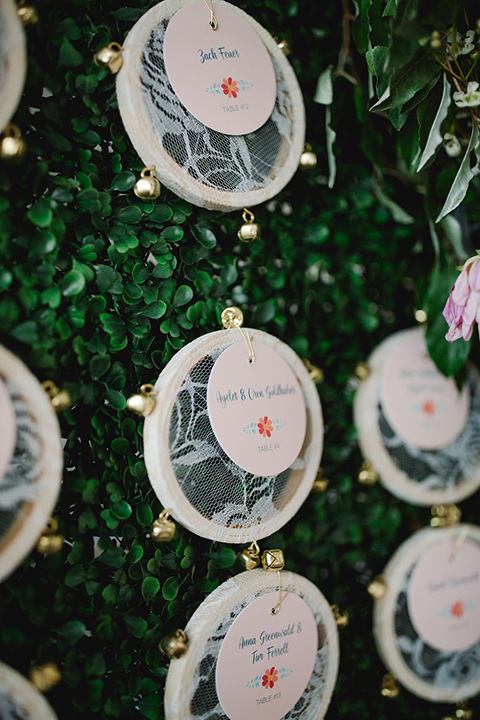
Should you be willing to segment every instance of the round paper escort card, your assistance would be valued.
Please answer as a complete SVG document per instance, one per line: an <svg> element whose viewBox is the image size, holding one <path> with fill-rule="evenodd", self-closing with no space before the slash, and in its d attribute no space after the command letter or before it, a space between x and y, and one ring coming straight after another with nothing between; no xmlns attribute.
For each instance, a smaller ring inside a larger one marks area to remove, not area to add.
<svg viewBox="0 0 480 720"><path fill-rule="evenodd" d="M32 549L49 520L59 492L62 472L62 453L60 432L57 419L46 394L36 379L19 359L0 345L0 429L2 440L0 448L0 580L9 575Z"/></svg>
<svg viewBox="0 0 480 720"><path fill-rule="evenodd" d="M176 95L192 115L209 128L230 135L243 135L256 131L269 119L276 101L276 80L272 59L260 37L251 25L229 6L215 3L214 11L218 27L214 32L209 23L209 13L203 2L186 6L177 11L168 24L164 41L164 59L168 78Z"/></svg>
<svg viewBox="0 0 480 720"><path fill-rule="evenodd" d="M260 343L253 344L255 360L250 363L243 343L237 343L224 350L216 361L209 378L207 389L207 406L210 421L217 440L227 455L243 469L254 474L266 476L280 473L288 469L298 456L304 442L306 427L306 415L305 402L301 387L293 371L285 360L273 349Z"/></svg>
<svg viewBox="0 0 480 720"><path fill-rule="evenodd" d="M401 683L419 697L436 702L455 702L468 699L480 692L480 527L465 524L445 529L424 529L407 540L394 554L383 573L387 588L386 595L375 603L374 618L374 633L379 652L385 664Z"/></svg>
<svg viewBox="0 0 480 720"><path fill-rule="evenodd" d="M1 134L10 121L19 103L23 90L27 66L25 35L22 24L18 16L16 3L11 0L0 0L0 132Z"/></svg>
<svg viewBox="0 0 480 720"><path fill-rule="evenodd" d="M57 720L57 716L41 693L23 676L5 664L0 663L0 717L4 720Z"/></svg>
<svg viewBox="0 0 480 720"><path fill-rule="evenodd" d="M470 365L466 380L460 392L452 378L444 378L429 357L422 328L415 328L394 334L378 346L368 359L369 375L361 384L355 397L354 414L362 452L379 474L381 481L390 492L405 501L420 505L446 504L459 502L475 492L480 485L480 455L478 441L480 430L480 400L478 372Z"/></svg>
<svg viewBox="0 0 480 720"><path fill-rule="evenodd" d="M155 410L145 419L144 437L146 466L150 481L161 502L180 523L199 535L224 542L241 543L265 537L282 527L296 512L309 494L319 466L323 442L323 421L317 390L303 363L289 347L272 336L257 330L245 329L252 341L256 361L250 364L247 346L237 328L208 334L189 344L177 353L160 375L155 386L157 394Z"/></svg>
<svg viewBox="0 0 480 720"><path fill-rule="evenodd" d="M184 631L190 642L186 654L171 663L168 673L165 694L166 720L186 720L190 718L225 717L231 720L259 719L274 720L301 714L302 720L320 720L325 716L335 684L338 668L338 632L332 612L325 598L315 586L303 577L286 571L280 573L280 588L278 574L259 569L242 573L223 584L206 599L192 617Z"/></svg>
<svg viewBox="0 0 480 720"><path fill-rule="evenodd" d="M188 201L203 207L225 211L253 206L274 196L285 186L297 169L304 145L305 123L303 102L298 82L286 57L269 33L241 9L222 0L213 3L214 17L219 26L214 30L210 27L211 13L205 2L193 0L165 0L150 9L130 30L123 47L123 65L117 76L117 95L120 114L131 141L146 167L154 166L156 175L163 184Z"/></svg>

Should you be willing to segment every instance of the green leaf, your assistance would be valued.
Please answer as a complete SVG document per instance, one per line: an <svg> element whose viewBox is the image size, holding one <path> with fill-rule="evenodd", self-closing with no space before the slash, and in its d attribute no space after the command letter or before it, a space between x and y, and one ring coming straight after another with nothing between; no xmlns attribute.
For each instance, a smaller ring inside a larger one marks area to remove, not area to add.
<svg viewBox="0 0 480 720"><path fill-rule="evenodd" d="M107 372L111 365L110 355L106 354L104 355L95 355L90 361L90 371L93 378L97 379Z"/></svg>
<svg viewBox="0 0 480 720"><path fill-rule="evenodd" d="M331 126L331 107L327 105L325 115L326 134L327 148L327 153L329 172L328 186L330 190L334 187L336 175L336 160L333 148L336 138L336 133Z"/></svg>
<svg viewBox="0 0 480 720"><path fill-rule="evenodd" d="M157 204L151 214L149 215L148 220L155 223L163 223L167 222L172 218L173 214L173 209L169 205L165 204Z"/></svg>
<svg viewBox="0 0 480 720"><path fill-rule="evenodd" d="M135 637L139 639L143 637L148 629L148 625L146 621L142 618L126 614L124 617L125 624L128 632Z"/></svg>
<svg viewBox="0 0 480 720"><path fill-rule="evenodd" d="M161 236L166 242L177 242L181 240L184 236L184 232L183 228L176 226L169 226L162 231Z"/></svg>
<svg viewBox="0 0 480 720"><path fill-rule="evenodd" d="M352 35L358 50L363 56L368 49L371 29L369 16L370 8L372 4L372 0L355 0L355 4L357 8L357 15L352 24Z"/></svg>
<svg viewBox="0 0 480 720"><path fill-rule="evenodd" d="M472 151L477 148L479 135L476 123L472 123L472 130L469 143L459 169L443 206L435 222L437 223L449 213L459 206L465 197L468 189L469 184L475 174L470 165L470 155Z"/></svg>
<svg viewBox="0 0 480 720"><path fill-rule="evenodd" d="M199 270L196 275L195 279L194 284L197 290L204 295L207 296L209 295L213 287L213 281L211 277L207 272Z"/></svg>
<svg viewBox="0 0 480 720"><path fill-rule="evenodd" d="M177 307L182 306L190 302L193 297L193 292L192 288L186 285L180 285L177 289L174 295L173 301L173 305Z"/></svg>
<svg viewBox="0 0 480 720"><path fill-rule="evenodd" d="M119 210L116 214L119 220L124 223L129 224L138 224L142 218L142 210L135 206L129 206Z"/></svg>
<svg viewBox="0 0 480 720"><path fill-rule="evenodd" d="M49 202L45 198L41 198L38 202L33 205L27 212L27 216L33 223L39 227L46 228L52 223L53 217L53 212Z"/></svg>
<svg viewBox="0 0 480 720"><path fill-rule="evenodd" d="M443 82L443 88L442 97L428 135L427 140L418 164L417 171L418 173L434 155L443 142L443 135L441 132L441 127L448 113L451 102L451 95L450 86L444 73Z"/></svg>
<svg viewBox="0 0 480 720"><path fill-rule="evenodd" d="M116 175L112 183L111 188L112 191L126 192L131 189L134 185L136 181L136 177L133 172L127 170L121 172Z"/></svg>
<svg viewBox="0 0 480 720"><path fill-rule="evenodd" d="M108 403L114 410L121 411L126 408L126 400L124 395L119 391L115 390L111 388L108 388L105 396Z"/></svg>
<svg viewBox="0 0 480 720"><path fill-rule="evenodd" d="M149 304L141 311L141 315L148 318L153 319L158 319L162 317L165 313L167 309L166 303L160 300Z"/></svg>
<svg viewBox="0 0 480 720"><path fill-rule="evenodd" d="M212 249L217 245L217 240L215 235L211 229L197 226L192 227L192 231L195 237L200 244L207 249Z"/></svg>
<svg viewBox="0 0 480 720"><path fill-rule="evenodd" d="M313 100L317 103L325 105L330 105L333 101L333 93L332 70L333 66L329 65L327 69L321 73L318 79L316 89Z"/></svg>
<svg viewBox="0 0 480 720"><path fill-rule="evenodd" d="M159 580L155 577L148 576L143 580L141 590L143 598L147 603L149 602L156 596L160 589L160 584Z"/></svg>
<svg viewBox="0 0 480 720"><path fill-rule="evenodd" d="M87 633L87 629L84 623L79 620L71 620L66 623L58 628L58 634L69 642L69 643L74 644L79 640Z"/></svg>
<svg viewBox="0 0 480 720"><path fill-rule="evenodd" d="M162 701L162 696L158 693L154 694L150 694L143 697L138 703L138 709L142 715L150 720L159 720L161 715Z"/></svg>
<svg viewBox="0 0 480 720"><path fill-rule="evenodd" d="M59 59L59 67L77 67L83 63L83 57L81 53L77 50L74 47L66 37L62 43L60 48Z"/></svg>
<svg viewBox="0 0 480 720"><path fill-rule="evenodd" d="M65 297L72 297L77 295L83 291L86 283L84 274L76 270L70 270L64 277L60 283L60 290Z"/></svg>
<svg viewBox="0 0 480 720"><path fill-rule="evenodd" d="M171 576L164 581L162 588L162 594L165 600L170 601L174 600L177 596L179 587L179 583L177 577Z"/></svg>

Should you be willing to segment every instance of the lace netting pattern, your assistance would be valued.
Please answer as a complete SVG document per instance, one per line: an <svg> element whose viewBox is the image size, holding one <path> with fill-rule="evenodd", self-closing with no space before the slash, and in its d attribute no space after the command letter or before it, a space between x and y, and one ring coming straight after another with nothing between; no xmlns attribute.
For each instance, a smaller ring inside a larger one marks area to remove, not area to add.
<svg viewBox="0 0 480 720"><path fill-rule="evenodd" d="M446 447L436 450L425 450L402 440L389 424L383 411L381 404L378 405L378 418L380 434L384 445L391 458L397 467L406 473L409 479L425 489L452 489L459 485L478 464L480 443L480 401L476 385L475 378L471 376L468 381L470 398L470 410L466 424L460 435Z"/></svg>
<svg viewBox="0 0 480 720"><path fill-rule="evenodd" d="M169 440L171 463L181 489L195 509L207 518L222 526L247 528L269 520L281 510L292 498L300 482L305 464L300 456L290 468L276 476L262 477L254 475L242 469L225 454L217 440L209 420L207 405L207 389L209 377L215 362L226 346L204 357L188 374L178 393L171 416Z"/></svg>
<svg viewBox="0 0 480 720"><path fill-rule="evenodd" d="M152 127L165 150L178 165L193 178L204 185L219 190L234 192L247 192L267 187L287 158L293 146L294 134L293 120L294 116L293 106L288 87L280 67L272 57L277 83L277 99L271 117L260 129L247 135L239 136L226 135L208 128L195 118L180 101L171 87L165 67L163 56L164 35L171 16L158 24L152 32L143 52L141 78L144 100Z"/></svg>
<svg viewBox="0 0 480 720"><path fill-rule="evenodd" d="M28 511L28 505L35 500L36 492L36 480L42 461L42 449L36 426L28 407L24 400L13 383L2 378L9 392L15 411L17 435L14 453L6 472L0 483L0 552L3 543L7 540L8 533L13 527Z"/></svg>
<svg viewBox="0 0 480 720"><path fill-rule="evenodd" d="M30 713L24 714L22 710L11 697L9 694L2 689L0 689L0 720L28 720L32 717Z"/></svg>
<svg viewBox="0 0 480 720"><path fill-rule="evenodd" d="M222 643L228 631L240 612L249 604L266 593L271 592L271 588L264 588L248 596L240 603L223 619L207 642L204 653L198 664L194 679L193 693L191 703L191 716L199 720L229 720L219 701L216 690L216 665ZM304 720L311 720L318 717L318 711L323 697L327 679L327 671L330 661L330 647L328 643L324 626L320 615L301 592L297 594L307 603L314 614L318 631L318 652L312 676L304 692L293 708L284 716L285 720L295 720L300 717Z"/></svg>
<svg viewBox="0 0 480 720"><path fill-rule="evenodd" d="M445 692L459 690L463 685L479 679L480 671L480 641L463 652L450 652L438 650L431 647L419 636L414 628L409 615L407 598L409 585L411 577L417 563L414 563L404 581L397 599L394 621L394 625L398 648L405 663L411 672L421 680Z"/></svg>

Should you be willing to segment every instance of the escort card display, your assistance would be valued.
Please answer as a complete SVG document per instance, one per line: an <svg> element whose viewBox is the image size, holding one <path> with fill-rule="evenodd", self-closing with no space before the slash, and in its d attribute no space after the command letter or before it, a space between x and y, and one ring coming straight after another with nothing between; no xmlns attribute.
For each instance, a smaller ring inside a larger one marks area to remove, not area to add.
<svg viewBox="0 0 480 720"><path fill-rule="evenodd" d="M264 202L279 192L296 172L304 144L305 122L302 96L294 73L283 52L268 32L242 10L221 0L215 2L210 11L206 3L193 0L165 0L149 10L130 30L123 47L123 66L117 76L117 97L122 120L133 145L146 167L154 166L159 180L181 197L201 207L227 211Z"/></svg>
<svg viewBox="0 0 480 720"><path fill-rule="evenodd" d="M242 573L224 583L208 596L191 618L185 630L188 640L188 649L180 659L172 661L168 671L165 693L166 720L204 720L211 718L235 720L285 719L319 720L325 716L337 676L339 655L337 626L329 605L319 590L309 580L290 572L272 573L259 569Z"/></svg>
<svg viewBox="0 0 480 720"><path fill-rule="evenodd" d="M323 420L317 390L304 365L292 349L273 336L257 330L232 328L204 335L178 352L159 376L155 388L157 394L155 409L146 417L144 430L145 460L150 481L161 502L179 522L198 535L223 542L242 543L265 537L282 527L297 511L309 494L319 466L323 442ZM250 350L245 336L252 341Z"/></svg>
<svg viewBox="0 0 480 720"><path fill-rule="evenodd" d="M49 399L37 380L19 359L0 345L0 436L2 440L0 447L0 580L9 575L31 550L49 520L59 492L63 465L60 432L56 416Z"/></svg>
<svg viewBox="0 0 480 720"><path fill-rule="evenodd" d="M460 392L453 378L447 379L439 372L429 356L422 328L415 328L396 333L380 344L368 359L369 375L360 385L355 397L354 416L359 436L359 444L364 456L379 474L381 482L392 494L412 504L426 505L457 503L473 494L480 485L480 405L478 373L472 366L468 366L466 379Z"/></svg>
<svg viewBox="0 0 480 720"><path fill-rule="evenodd" d="M39 691L35 688L33 684L16 671L0 662L0 717L4 720L58 720L56 715L49 704Z"/></svg>
<svg viewBox="0 0 480 720"><path fill-rule="evenodd" d="M436 702L451 702L464 701L480 692L480 528L465 524L454 527L439 529L426 528L415 534L400 546L389 562L384 572L387 593L374 603L374 634L379 653L388 668L404 686L419 697Z"/></svg>
<svg viewBox="0 0 480 720"><path fill-rule="evenodd" d="M16 109L21 97L24 85L26 72L26 48L25 35L22 24L18 16L16 3L11 0L0 0L0 134L10 121Z"/></svg>

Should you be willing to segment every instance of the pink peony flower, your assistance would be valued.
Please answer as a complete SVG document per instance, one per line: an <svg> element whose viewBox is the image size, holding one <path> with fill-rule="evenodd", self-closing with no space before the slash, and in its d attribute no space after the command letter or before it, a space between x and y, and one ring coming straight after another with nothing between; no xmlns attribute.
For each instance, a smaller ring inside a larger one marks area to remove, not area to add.
<svg viewBox="0 0 480 720"><path fill-rule="evenodd" d="M468 341L472 335L474 324L479 324L479 336L480 334L480 262L480 256L476 255L466 261L459 276L453 285L442 314L449 325L449 329L445 337L450 343L460 338Z"/></svg>

